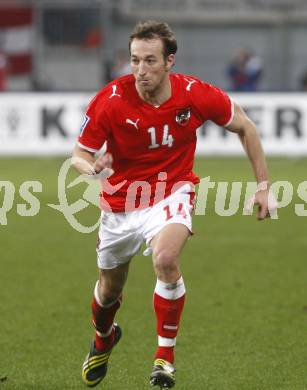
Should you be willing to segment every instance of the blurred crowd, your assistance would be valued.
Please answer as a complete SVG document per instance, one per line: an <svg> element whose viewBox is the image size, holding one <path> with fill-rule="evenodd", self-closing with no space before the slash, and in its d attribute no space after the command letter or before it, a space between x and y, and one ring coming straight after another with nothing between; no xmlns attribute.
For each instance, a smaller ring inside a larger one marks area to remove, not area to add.
<svg viewBox="0 0 307 390"><path fill-rule="evenodd" d="M249 49L243 48L239 48L234 53L226 69L226 73L229 80L229 90L240 92L255 92L259 90L262 90L261 85L264 72L264 62L262 58ZM130 73L130 62L129 53L124 49L120 49L115 52L113 60L105 66L105 81L108 82L116 78ZM8 58L5 52L0 49L0 92L8 90L8 79L10 75L10 71ZM31 83L31 89L35 91L45 91L52 90L52 84L46 80L37 80L32 76ZM297 90L302 91L307 91L307 67L306 69L298 80L298 85Z"/></svg>
<svg viewBox="0 0 307 390"><path fill-rule="evenodd" d="M231 88L233 91L246 92L253 92L257 91L260 83L263 72L263 62L261 58L253 53L251 50L245 49L243 48L236 51L228 67L227 72L230 79L231 84Z"/></svg>

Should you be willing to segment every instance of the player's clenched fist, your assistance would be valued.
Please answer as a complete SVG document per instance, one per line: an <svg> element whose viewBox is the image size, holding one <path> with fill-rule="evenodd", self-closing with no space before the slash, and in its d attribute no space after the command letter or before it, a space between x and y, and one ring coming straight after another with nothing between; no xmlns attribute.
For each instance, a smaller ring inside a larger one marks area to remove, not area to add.
<svg viewBox="0 0 307 390"><path fill-rule="evenodd" d="M106 154L99 156L95 161L93 166L94 172L93 174L95 178L105 179L112 175L114 172L112 168L113 158L111 154L110 153L106 153Z"/></svg>
<svg viewBox="0 0 307 390"><path fill-rule="evenodd" d="M107 153L103 155L98 157L95 162L93 167L95 172L95 173L99 173L105 168L110 168L112 167L113 159L112 155L109 153Z"/></svg>
<svg viewBox="0 0 307 390"><path fill-rule="evenodd" d="M115 172L110 168L112 167L113 159L112 155L109 153L105 153L104 155L100 155L96 160L93 153L83 149L76 145L72 159L71 163L80 173L88 177L96 179L101 178L106 178L112 175Z"/></svg>

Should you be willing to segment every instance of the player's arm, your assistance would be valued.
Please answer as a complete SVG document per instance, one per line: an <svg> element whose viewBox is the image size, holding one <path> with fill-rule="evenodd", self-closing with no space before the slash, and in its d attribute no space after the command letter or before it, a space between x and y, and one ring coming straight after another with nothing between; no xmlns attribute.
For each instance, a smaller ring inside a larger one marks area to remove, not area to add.
<svg viewBox="0 0 307 390"><path fill-rule="evenodd" d="M233 133L237 133L249 159L251 162L258 185L257 191L255 195L255 203L259 205L258 219L262 220L269 215L269 207L268 203L269 197L269 186L268 171L265 157L257 130L255 125L248 117L243 110L238 104L234 103L234 113L232 122L225 128Z"/></svg>
<svg viewBox="0 0 307 390"><path fill-rule="evenodd" d="M96 160L95 153L89 151L80 147L80 146L76 145L73 152L72 164L77 171L82 174L89 175L95 175L101 172L105 168L111 168L113 159L111 154L109 153L99 156Z"/></svg>
<svg viewBox="0 0 307 390"><path fill-rule="evenodd" d="M78 172L84 175L94 176L100 173L106 168L111 168L113 160L111 154L107 153L96 158L96 154L102 147L106 141L108 136L108 120L103 92L103 90L93 98L88 107L84 116L79 135L78 140L73 151L72 160L72 164Z"/></svg>
<svg viewBox="0 0 307 390"><path fill-rule="evenodd" d="M257 131L255 124L250 120L241 107L236 103L234 103L234 113L233 118L231 122L226 128L232 132L237 133L244 148L252 164L255 176L258 183L268 182L268 173L267 166L264 154L260 140Z"/></svg>

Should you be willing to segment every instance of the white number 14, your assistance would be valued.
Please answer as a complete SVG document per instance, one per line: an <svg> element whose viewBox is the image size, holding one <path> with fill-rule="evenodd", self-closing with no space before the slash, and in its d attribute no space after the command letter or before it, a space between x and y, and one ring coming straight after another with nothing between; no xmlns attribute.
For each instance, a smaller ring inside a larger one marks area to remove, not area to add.
<svg viewBox="0 0 307 390"><path fill-rule="evenodd" d="M163 132L162 143L161 145L167 145L168 147L172 147L174 139L172 135L170 134L169 133L169 127L167 124L163 126ZM154 149L160 147L160 143L159 145L157 142L156 135L156 131L155 127L152 127L148 129L148 133L150 133L151 140L151 144L149 145L149 149Z"/></svg>

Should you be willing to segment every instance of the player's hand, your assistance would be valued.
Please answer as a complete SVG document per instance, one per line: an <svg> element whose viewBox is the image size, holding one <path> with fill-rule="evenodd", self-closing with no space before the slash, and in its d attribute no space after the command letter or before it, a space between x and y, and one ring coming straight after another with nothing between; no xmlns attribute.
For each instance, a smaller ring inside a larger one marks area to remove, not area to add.
<svg viewBox="0 0 307 390"><path fill-rule="evenodd" d="M95 161L92 167L93 171L92 174L92 178L97 179L99 179L103 181L109 177L115 172L112 168L113 158L111 154L107 153L103 155L98 157Z"/></svg>
<svg viewBox="0 0 307 390"><path fill-rule="evenodd" d="M112 155L110 153L106 153L106 154L99 156L96 160L93 166L94 169L96 173L100 173L103 169L112 167L113 159Z"/></svg>
<svg viewBox="0 0 307 390"><path fill-rule="evenodd" d="M277 212L278 204L276 199L273 193L268 189L263 190L259 190L250 198L245 207L245 209L248 214L252 214L254 204L258 205L258 209L257 218L259 220L263 220L267 218L277 219Z"/></svg>
<svg viewBox="0 0 307 390"><path fill-rule="evenodd" d="M269 194L269 190L262 190L255 193L255 204L258 205L258 209L257 218L258 220L262 220L266 218L270 217L269 207L268 203Z"/></svg>

